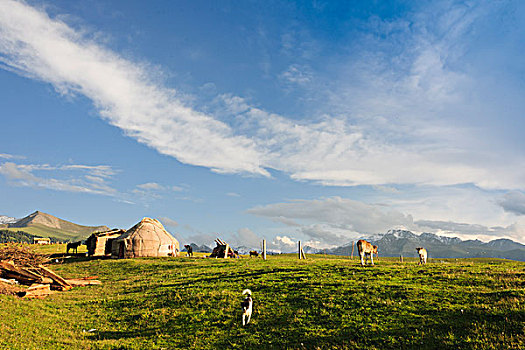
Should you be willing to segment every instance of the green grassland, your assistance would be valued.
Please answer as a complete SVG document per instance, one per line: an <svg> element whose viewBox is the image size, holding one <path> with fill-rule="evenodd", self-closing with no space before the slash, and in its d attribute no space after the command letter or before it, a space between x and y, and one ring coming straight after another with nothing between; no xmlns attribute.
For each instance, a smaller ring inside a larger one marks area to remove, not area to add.
<svg viewBox="0 0 525 350"><path fill-rule="evenodd" d="M104 284L55 293L44 300L26 300L0 295L0 349L7 349L333 349L525 349L525 263L493 259L437 259L424 266L418 266L415 260L406 259L401 263L392 258L383 258L373 267L360 267L357 259L334 256L310 255L307 260L298 260L295 255L269 256L267 262L260 259L149 258L122 260L103 259L91 260L81 258L52 266L55 271L66 277L97 276ZM241 293L244 288L251 288L255 302L253 319L247 327L242 328L240 308Z"/></svg>

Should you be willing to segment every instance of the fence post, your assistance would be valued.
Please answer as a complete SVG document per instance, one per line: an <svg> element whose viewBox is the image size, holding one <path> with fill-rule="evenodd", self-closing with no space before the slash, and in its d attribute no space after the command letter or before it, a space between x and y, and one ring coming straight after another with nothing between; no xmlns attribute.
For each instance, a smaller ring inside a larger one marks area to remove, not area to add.
<svg viewBox="0 0 525 350"><path fill-rule="evenodd" d="M301 245L301 241L298 241L298 251L299 259L302 259L301 250L302 250Z"/></svg>
<svg viewBox="0 0 525 350"><path fill-rule="evenodd" d="M266 260L266 241L267 240L263 239L263 247L262 254L263 260Z"/></svg>

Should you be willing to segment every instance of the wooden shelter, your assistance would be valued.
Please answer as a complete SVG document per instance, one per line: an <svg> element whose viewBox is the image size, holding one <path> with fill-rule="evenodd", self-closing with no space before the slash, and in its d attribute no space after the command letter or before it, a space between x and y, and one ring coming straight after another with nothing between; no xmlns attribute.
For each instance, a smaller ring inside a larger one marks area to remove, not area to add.
<svg viewBox="0 0 525 350"><path fill-rule="evenodd" d="M118 237L112 240L112 258L156 257L169 256L178 256L180 251L179 242L169 233L165 229L161 223L157 220L146 217L130 229Z"/></svg>
<svg viewBox="0 0 525 350"><path fill-rule="evenodd" d="M51 243L51 239L47 237L36 237L33 240L35 245L36 244L49 244Z"/></svg>
<svg viewBox="0 0 525 350"><path fill-rule="evenodd" d="M99 232L95 232L86 240L86 244L89 256L104 256L111 255L112 251L112 241L120 236L127 231L123 229L114 229L109 231Z"/></svg>
<svg viewBox="0 0 525 350"><path fill-rule="evenodd" d="M223 241L219 238L215 239L216 246L213 250L209 257L220 258L231 258L238 257L238 256L234 250L233 250L229 244Z"/></svg>

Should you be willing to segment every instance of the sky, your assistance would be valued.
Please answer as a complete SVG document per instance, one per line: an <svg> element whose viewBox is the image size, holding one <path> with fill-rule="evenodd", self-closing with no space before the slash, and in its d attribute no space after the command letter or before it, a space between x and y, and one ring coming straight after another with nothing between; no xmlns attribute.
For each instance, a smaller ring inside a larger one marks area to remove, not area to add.
<svg viewBox="0 0 525 350"><path fill-rule="evenodd" d="M134 1L0 0L0 214L20 218L39 210L82 225L129 228L144 217L158 218L181 243L211 244L216 236L234 245L257 248L265 238L271 250L292 251L298 241L321 249L346 244L355 239L398 229L486 241L505 237L525 244L525 60L525 2L519 1Z"/></svg>

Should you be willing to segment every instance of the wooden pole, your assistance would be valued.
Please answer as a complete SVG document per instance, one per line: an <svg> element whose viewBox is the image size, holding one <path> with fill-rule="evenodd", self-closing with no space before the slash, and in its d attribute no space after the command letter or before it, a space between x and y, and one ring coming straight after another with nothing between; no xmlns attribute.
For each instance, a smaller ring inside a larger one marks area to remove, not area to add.
<svg viewBox="0 0 525 350"><path fill-rule="evenodd" d="M299 259L302 259L301 251L302 251L301 245L301 241L298 241L298 251Z"/></svg>
<svg viewBox="0 0 525 350"><path fill-rule="evenodd" d="M302 257L302 259L306 259L306 256L303 249L301 248L300 252Z"/></svg>
<svg viewBox="0 0 525 350"><path fill-rule="evenodd" d="M224 256L224 258L228 258L229 248L230 250L229 245L230 244L226 244Z"/></svg>
<svg viewBox="0 0 525 350"><path fill-rule="evenodd" d="M403 262L403 257L404 256L400 255L400 262Z"/></svg>
<svg viewBox="0 0 525 350"><path fill-rule="evenodd" d="M263 251L262 249L263 260L266 260L266 241L267 240L263 239Z"/></svg>
<svg viewBox="0 0 525 350"><path fill-rule="evenodd" d="M352 246L351 259L353 259L354 251L354 243L352 240Z"/></svg>

